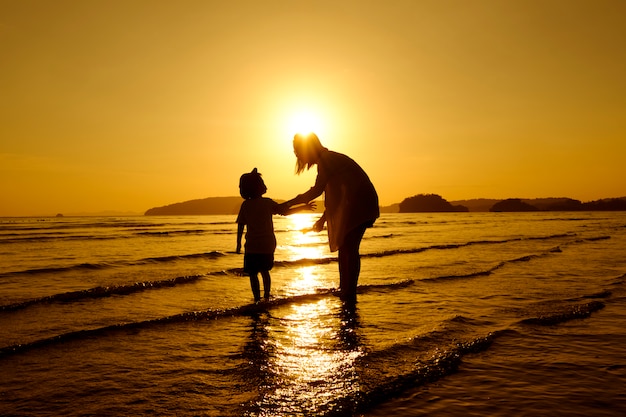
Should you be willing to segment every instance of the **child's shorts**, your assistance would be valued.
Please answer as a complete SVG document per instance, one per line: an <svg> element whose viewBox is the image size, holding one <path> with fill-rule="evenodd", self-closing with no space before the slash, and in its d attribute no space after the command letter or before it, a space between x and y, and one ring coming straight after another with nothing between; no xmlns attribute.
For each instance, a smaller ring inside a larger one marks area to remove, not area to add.
<svg viewBox="0 0 626 417"><path fill-rule="evenodd" d="M244 272L250 274L254 274L258 273L262 271L268 271L273 268L274 256L273 254L268 254L248 253L244 255Z"/></svg>

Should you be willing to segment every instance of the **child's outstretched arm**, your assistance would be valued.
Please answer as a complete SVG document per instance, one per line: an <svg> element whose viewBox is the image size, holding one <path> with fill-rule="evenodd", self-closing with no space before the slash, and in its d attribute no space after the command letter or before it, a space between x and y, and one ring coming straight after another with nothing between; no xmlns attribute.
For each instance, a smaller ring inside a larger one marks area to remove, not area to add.
<svg viewBox="0 0 626 417"><path fill-rule="evenodd" d="M314 210L316 207L316 202L312 201L304 204L299 204L289 207L288 202L277 205L276 213L282 215L289 215L307 210L310 211Z"/></svg>

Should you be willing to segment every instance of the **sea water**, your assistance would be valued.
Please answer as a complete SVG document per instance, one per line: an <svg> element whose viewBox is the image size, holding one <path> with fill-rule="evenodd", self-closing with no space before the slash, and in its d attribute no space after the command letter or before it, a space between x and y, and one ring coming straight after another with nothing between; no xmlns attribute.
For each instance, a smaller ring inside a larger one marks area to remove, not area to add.
<svg viewBox="0 0 626 417"><path fill-rule="evenodd" d="M242 274L243 255L236 253L236 216L0 218L0 416L127 416L134 415L187 416L420 416L425 415L464 416L614 416L626 414L626 294L626 212L510 213L384 214L366 233L361 246L362 262L356 307L344 306L337 295L338 278L336 253L329 253L326 233L303 233L319 215L301 214L273 219L278 243L272 275L272 299L254 305L248 278Z"/></svg>

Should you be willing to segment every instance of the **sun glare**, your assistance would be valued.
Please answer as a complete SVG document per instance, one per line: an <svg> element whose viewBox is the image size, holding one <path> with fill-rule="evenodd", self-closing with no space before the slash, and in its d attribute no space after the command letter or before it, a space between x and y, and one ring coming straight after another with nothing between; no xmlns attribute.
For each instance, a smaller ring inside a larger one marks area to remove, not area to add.
<svg viewBox="0 0 626 417"><path fill-rule="evenodd" d="M304 134L313 132L320 136L324 136L326 129L324 121L319 114L310 110L298 110L288 116L287 127L291 136L295 135L297 133L302 133Z"/></svg>
<svg viewBox="0 0 626 417"><path fill-rule="evenodd" d="M320 215L311 213L298 213L290 216L286 219L288 223L288 228L293 231L290 239L286 242L290 248L291 256L290 260L309 259L317 259L326 255L325 253L327 246L323 240L327 238L320 233L309 231Z"/></svg>

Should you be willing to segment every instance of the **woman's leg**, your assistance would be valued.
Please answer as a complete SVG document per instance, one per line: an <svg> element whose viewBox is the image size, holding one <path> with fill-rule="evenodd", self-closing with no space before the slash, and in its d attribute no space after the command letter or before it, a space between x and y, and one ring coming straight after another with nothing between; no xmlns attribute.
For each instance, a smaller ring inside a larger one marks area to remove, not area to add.
<svg viewBox="0 0 626 417"><path fill-rule="evenodd" d="M264 297L265 299L269 299L270 297L271 283L271 279L270 272L268 271L261 271L262 279L263 277Z"/></svg>
<svg viewBox="0 0 626 417"><path fill-rule="evenodd" d="M346 236L343 243L338 252L338 257L340 280L340 286L341 298L346 301L352 302L356 302L356 292L359 274L360 274L360 258L359 249L362 238L366 229L366 225L361 225L349 232Z"/></svg>

